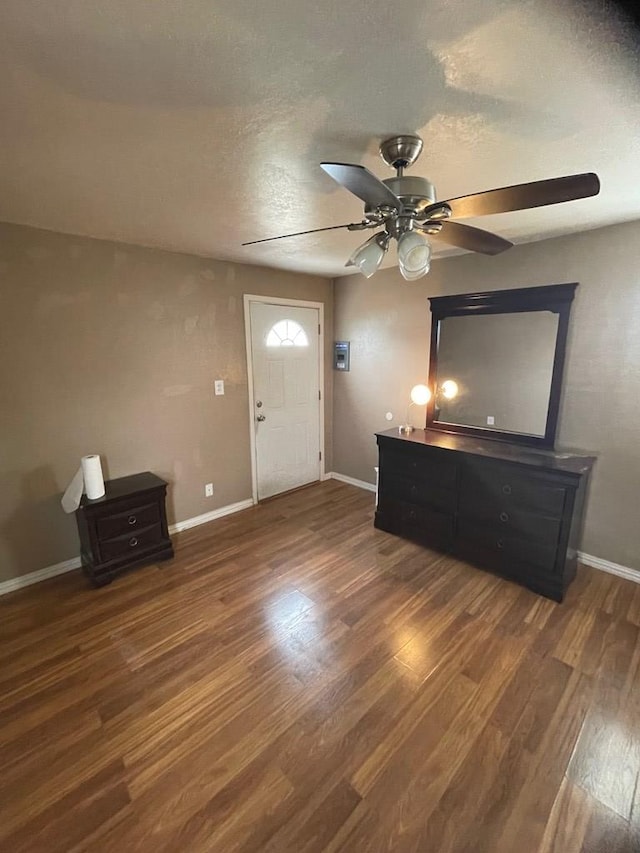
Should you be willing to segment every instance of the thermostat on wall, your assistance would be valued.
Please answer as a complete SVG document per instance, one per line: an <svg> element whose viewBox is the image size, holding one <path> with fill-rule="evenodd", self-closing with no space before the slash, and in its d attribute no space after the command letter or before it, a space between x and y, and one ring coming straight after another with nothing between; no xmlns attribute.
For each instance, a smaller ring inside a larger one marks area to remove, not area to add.
<svg viewBox="0 0 640 853"><path fill-rule="evenodd" d="M350 371L350 342L346 341L336 341L334 344L334 369L344 371Z"/></svg>

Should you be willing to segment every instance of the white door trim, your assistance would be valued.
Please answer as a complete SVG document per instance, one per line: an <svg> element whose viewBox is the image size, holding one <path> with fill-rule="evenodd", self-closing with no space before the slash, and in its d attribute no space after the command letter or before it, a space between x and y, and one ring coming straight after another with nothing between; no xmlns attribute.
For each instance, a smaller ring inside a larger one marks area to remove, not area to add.
<svg viewBox="0 0 640 853"><path fill-rule="evenodd" d="M250 303L255 302L283 306L290 306L318 309L320 328L318 353L319 385L322 396L319 407L319 443L321 456L320 465L320 480L325 480L325 399L326 395L324 377L324 303L319 302L249 294L243 294L244 307L245 335L247 366L250 436L251 473L252 479L252 497L254 505L258 503L257 464L256 459L256 432L254 414L255 410L252 365L251 327L250 320Z"/></svg>

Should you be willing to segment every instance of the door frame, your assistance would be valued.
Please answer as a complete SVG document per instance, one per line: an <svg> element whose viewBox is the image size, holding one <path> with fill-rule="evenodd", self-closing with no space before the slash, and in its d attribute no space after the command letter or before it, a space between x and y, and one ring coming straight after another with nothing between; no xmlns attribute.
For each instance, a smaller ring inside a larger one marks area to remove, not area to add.
<svg viewBox="0 0 640 853"><path fill-rule="evenodd" d="M319 406L319 444L321 457L319 468L319 480L323 481L325 476L325 403L324 360L324 303L320 302L250 294L243 294L247 365L250 441L251 470L252 484L252 498L254 506L258 501L256 428L254 419L255 406L252 365L253 361L250 308L252 302L262 303L281 306L288 306L318 309L320 329L318 337L318 365L319 387L321 398L318 402Z"/></svg>

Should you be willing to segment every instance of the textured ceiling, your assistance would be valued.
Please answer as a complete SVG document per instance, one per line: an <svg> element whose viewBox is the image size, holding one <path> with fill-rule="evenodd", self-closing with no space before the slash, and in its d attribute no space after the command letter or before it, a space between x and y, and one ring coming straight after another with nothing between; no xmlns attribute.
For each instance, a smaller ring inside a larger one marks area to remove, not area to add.
<svg viewBox="0 0 640 853"><path fill-rule="evenodd" d="M327 159L364 163L381 178L392 174L376 154L379 139L400 132L421 132L425 150L412 172L431 178L441 199L510 184L584 171L597 171L603 184L600 196L550 208L483 218L476 222L519 243L640 217L640 77L634 31L618 22L610 4L529 0L406 0L398 5L374 0L260 0L5 0L0 13L0 220L326 275L343 275L345 260L363 235L340 231L243 248L242 241L358 220L363 212L359 202L332 182L317 165Z"/></svg>

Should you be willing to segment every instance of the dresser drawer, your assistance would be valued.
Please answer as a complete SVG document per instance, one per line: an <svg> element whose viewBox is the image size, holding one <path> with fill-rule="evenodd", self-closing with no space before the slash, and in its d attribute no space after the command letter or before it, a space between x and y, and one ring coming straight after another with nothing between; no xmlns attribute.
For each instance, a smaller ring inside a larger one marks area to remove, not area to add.
<svg viewBox="0 0 640 853"><path fill-rule="evenodd" d="M512 533L496 530L493 526L489 526L461 517L458 521L458 538L462 544L466 543L477 545L489 553L495 555L497 565L507 563L511 558L515 561L537 567L546 572L552 572L555 568L557 553L557 537L551 541L524 539Z"/></svg>
<svg viewBox="0 0 640 853"><path fill-rule="evenodd" d="M492 530L496 537L506 534L547 543L557 543L560 535L561 520L510 506L502 509L500 503L487 502L483 505L464 506L460 507L460 517L472 523L476 522Z"/></svg>
<svg viewBox="0 0 640 853"><path fill-rule="evenodd" d="M390 472L383 468L381 479L381 493L384 499L388 497L393 500L399 500L414 504L418 504L446 511L454 512L456 497L454 489L433 482L427 479L413 479Z"/></svg>
<svg viewBox="0 0 640 853"><path fill-rule="evenodd" d="M105 540L99 543L101 558L104 562L127 556L134 558L137 553L156 546L163 541L162 524L158 523L133 532L129 532L125 535Z"/></svg>
<svg viewBox="0 0 640 853"><path fill-rule="evenodd" d="M453 537L453 515L445 513L423 506L399 500L387 500L379 505L379 513L385 522L384 528L411 538L416 538L440 547L449 545Z"/></svg>
<svg viewBox="0 0 640 853"><path fill-rule="evenodd" d="M455 553L457 557L465 561L513 580L526 586L530 589L557 601L562 601L564 593L563 569L547 571L540 567L507 555L503 552L482 545L475 542L468 542L463 539L458 539L455 546Z"/></svg>
<svg viewBox="0 0 640 853"><path fill-rule="evenodd" d="M102 541L139 530L156 523L160 521L160 506L158 502L154 502L127 508L99 518L96 523L98 539Z"/></svg>
<svg viewBox="0 0 640 853"><path fill-rule="evenodd" d="M558 519L562 516L566 494L565 486L536 478L525 472L521 472L511 466L491 464L491 466L477 465L465 465L462 472L460 496L460 509L473 513L490 505L493 511L500 512L521 509Z"/></svg>
<svg viewBox="0 0 640 853"><path fill-rule="evenodd" d="M449 454L444 454L436 452L418 453L411 453L393 451L385 448L383 451L381 464L383 474L393 474L417 481L422 481L428 486L435 486L454 489L456 485L457 466L454 460L449 458Z"/></svg>

